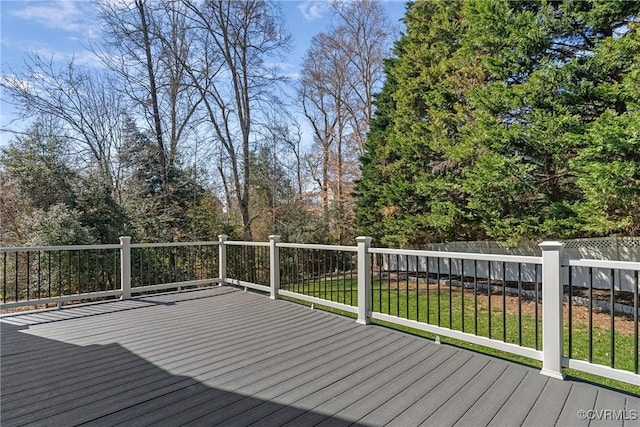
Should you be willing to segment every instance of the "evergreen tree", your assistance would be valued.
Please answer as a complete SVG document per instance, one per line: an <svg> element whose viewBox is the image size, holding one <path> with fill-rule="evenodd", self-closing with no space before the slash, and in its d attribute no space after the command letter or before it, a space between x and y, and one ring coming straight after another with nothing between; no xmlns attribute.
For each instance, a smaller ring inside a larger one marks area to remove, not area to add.
<svg viewBox="0 0 640 427"><path fill-rule="evenodd" d="M637 121L639 44L637 31L640 2L573 1L559 2L518 2L471 0L460 2L418 1L407 10L407 34L396 44L395 59L388 68L387 95L379 97L376 119L384 127L370 134L359 188L358 225L367 231L377 221L382 243L413 246L438 240L495 239L516 243L526 239L563 238L638 230L639 171ZM392 110L385 108L390 98L394 103Z"/></svg>

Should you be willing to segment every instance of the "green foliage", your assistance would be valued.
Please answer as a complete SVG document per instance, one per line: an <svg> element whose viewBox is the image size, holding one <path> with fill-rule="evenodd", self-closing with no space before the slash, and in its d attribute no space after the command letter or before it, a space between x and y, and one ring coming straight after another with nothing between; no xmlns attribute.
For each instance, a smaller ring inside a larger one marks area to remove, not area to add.
<svg viewBox="0 0 640 427"><path fill-rule="evenodd" d="M405 21L408 29L396 46L394 60L387 62L387 83L376 102L378 107L363 159L362 178L358 184L358 227L389 245L413 246L436 241L492 238L516 244L524 240L576 237L614 233L637 233L640 228L638 187L639 160L637 152L640 46L637 18L640 2L518 2L471 0L456 2L419 1L409 6Z"/></svg>
<svg viewBox="0 0 640 427"><path fill-rule="evenodd" d="M86 173L83 177L82 181L75 186L75 199L74 203L75 209L78 213L78 220L88 228L96 242L103 243L113 243L118 242L120 236L129 235L128 219L124 210L114 199L110 190L110 185L105 185L104 181L100 179L100 175L96 173Z"/></svg>
<svg viewBox="0 0 640 427"><path fill-rule="evenodd" d="M170 199L164 200L158 153L149 139L129 121L124 134L127 151L123 152L118 166L122 168L122 187L116 192L110 179L106 179L97 166L80 169L81 162L73 153L73 142L53 127L47 127L42 123L37 123L23 136L17 137L2 153L0 160L2 167L2 207L3 220L0 225L3 244L20 245L57 245L99 243L115 243L121 235L131 235L138 241L201 240L217 240L217 235L225 231L221 221L222 207L218 200L195 181L193 171L182 167L175 161L169 171Z"/></svg>
<svg viewBox="0 0 640 427"><path fill-rule="evenodd" d="M0 155L0 163L6 171L17 183L17 187L29 200L31 205L37 209L47 210L57 204L73 205L74 201L73 187L79 178L77 173L70 168L68 163L70 140L61 135L55 135L42 123L36 123L22 136L17 136Z"/></svg>
<svg viewBox="0 0 640 427"><path fill-rule="evenodd" d="M169 192L165 193L163 186L165 181L162 176L164 169L161 164L161 158L158 148L148 135L140 131L130 119L125 125L125 143L126 149L121 156L121 161L127 175L122 206L128 217L134 238L140 241L150 242L157 241L161 242L187 240L217 240L217 235L222 232L222 208L220 202L209 192L196 182L193 170L182 167L178 159L172 159L170 167L166 168L168 176L166 178Z"/></svg>
<svg viewBox="0 0 640 427"><path fill-rule="evenodd" d="M91 244L96 243L95 238L92 234L91 229L82 224L80 220L81 213L62 204L57 204L52 206L46 211L37 208L30 216L23 218L21 225L24 233L27 238L24 244L27 246L50 246Z"/></svg>

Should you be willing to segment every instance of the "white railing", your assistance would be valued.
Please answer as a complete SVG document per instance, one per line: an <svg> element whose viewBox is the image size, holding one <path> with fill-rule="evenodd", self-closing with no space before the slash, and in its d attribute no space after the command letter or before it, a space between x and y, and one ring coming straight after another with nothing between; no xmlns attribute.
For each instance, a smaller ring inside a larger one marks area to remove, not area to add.
<svg viewBox="0 0 640 427"><path fill-rule="evenodd" d="M0 248L0 255L2 264L0 284L1 288L0 309L4 310L24 306L38 306L50 304L61 305L65 302L91 300L116 297L127 299L132 295L153 291L220 283L217 262L220 242L155 243L151 244L131 244L130 237L120 237L120 244L36 247Z"/></svg>
<svg viewBox="0 0 640 427"><path fill-rule="evenodd" d="M109 297L129 298L132 294L191 286L223 284L254 289L269 294L270 298L288 297L353 313L358 323L367 325L374 319L508 352L541 361L543 375L563 378L562 369L568 367L639 385L638 364L638 262L569 259L563 257L563 245L558 242L545 242L540 245L542 256L509 255L373 248L369 237L358 237L355 246L342 246L281 243L278 236L269 236L269 242L247 242L229 241L222 234L217 242L131 244L129 238L123 237L118 245L74 246L0 249L2 264L2 308ZM595 338L603 321L612 326L604 335L608 338L607 359L600 358ZM588 310L588 354L584 354L582 330L580 310ZM608 277L609 289L594 286L594 279L604 275ZM633 292L622 295L618 284L622 279L630 284ZM84 282L101 285L90 289Z"/></svg>

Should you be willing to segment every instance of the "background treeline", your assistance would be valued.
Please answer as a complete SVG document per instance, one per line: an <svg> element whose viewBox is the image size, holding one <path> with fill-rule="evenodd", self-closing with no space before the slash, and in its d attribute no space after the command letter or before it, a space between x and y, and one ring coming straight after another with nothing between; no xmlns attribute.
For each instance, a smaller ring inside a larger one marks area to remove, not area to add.
<svg viewBox="0 0 640 427"><path fill-rule="evenodd" d="M426 1L413 3L406 16L406 34L395 44L394 57L386 63L386 84L376 100L377 108L362 161L362 177L357 186L357 222L362 232L390 246L418 246L425 243L452 240L500 240L512 243L549 238L558 239L619 233L636 236L640 230L640 3L629 1Z"/></svg>
<svg viewBox="0 0 640 427"><path fill-rule="evenodd" d="M102 36L88 45L100 64L97 68L29 53L24 67L2 77L0 86L32 126L14 135L0 157L0 241L4 246L29 244L112 243L119 235L130 234L138 241L210 240L223 233L238 239L265 240L269 234L280 234L288 241L352 244L356 234L372 235L378 244L403 247L450 240L500 240L515 244L527 240L558 239L619 233L637 236L640 226L640 2L631 1L417 1L407 5L404 33L390 52L387 48L393 32L380 2L368 0L331 2L333 21L326 31L314 36L296 79L288 79L281 65L291 44L277 1L97 0Z"/></svg>
<svg viewBox="0 0 640 427"><path fill-rule="evenodd" d="M27 52L24 66L17 64L0 81L3 92L24 120L5 143L0 156L0 244L4 246L50 244L112 243L125 233L138 241L212 240L222 233L235 239L264 240L273 232L290 241L352 242L355 235L352 190L373 109L372 94L382 85L383 63L391 45L391 28L381 2L366 0L330 3L331 26L313 38L299 74L291 79L287 61L291 42L278 1L95 0L100 27L86 45L96 62L91 66L72 58L55 58Z"/></svg>

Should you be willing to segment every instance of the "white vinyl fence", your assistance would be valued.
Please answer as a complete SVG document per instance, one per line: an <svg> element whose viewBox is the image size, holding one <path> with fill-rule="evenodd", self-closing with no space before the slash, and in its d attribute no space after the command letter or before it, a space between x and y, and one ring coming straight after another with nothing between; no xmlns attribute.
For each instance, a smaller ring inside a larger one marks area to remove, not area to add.
<svg viewBox="0 0 640 427"><path fill-rule="evenodd" d="M568 240L563 242L563 253L565 259L591 259L617 261L640 262L640 237L627 237L611 236L613 237ZM397 259L392 256L384 256L381 267L384 271L413 273L418 272L435 272L439 270L442 274L462 275L494 280L503 280L502 264L498 263L480 262L475 265L467 263L462 271L459 263L439 258L430 258L428 264L424 258L416 265L416 261L410 258L408 263L402 258ZM537 245L524 245L513 249L499 242L479 241L477 242L452 242L429 245L424 249L442 252L456 252L482 254L503 255L540 256L540 250ZM591 280L594 289L610 289L612 278L609 268L592 268L590 272L588 267L576 267L571 270L571 284L575 286L587 288ZM521 274L515 264L506 264L504 273L507 281L515 282L522 273L521 279L526 282L540 283L541 276L534 266L523 266ZM633 292L635 284L634 270L618 270L614 276L614 289L618 291ZM569 285L569 269L564 266L562 274L562 285Z"/></svg>

